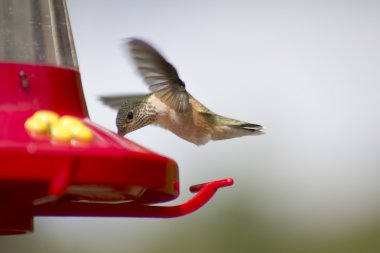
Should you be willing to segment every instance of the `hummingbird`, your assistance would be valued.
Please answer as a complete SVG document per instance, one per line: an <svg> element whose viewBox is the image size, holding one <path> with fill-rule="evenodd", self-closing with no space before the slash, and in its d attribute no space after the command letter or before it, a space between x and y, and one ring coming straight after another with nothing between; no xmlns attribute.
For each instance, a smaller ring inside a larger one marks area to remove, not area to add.
<svg viewBox="0 0 380 253"><path fill-rule="evenodd" d="M152 46L141 39L133 38L128 40L126 44L129 49L132 60L136 66L138 72L150 89L151 93L147 94L106 96L101 96L100 99L103 103L118 111L116 121L118 133L123 136L133 131L148 125L155 124L169 130L178 136L188 141L197 145L202 145L211 140L220 140L250 135L258 135L263 134L263 127L257 124L253 124L219 115L211 111L187 92L185 84L180 78L175 67L170 63Z"/></svg>

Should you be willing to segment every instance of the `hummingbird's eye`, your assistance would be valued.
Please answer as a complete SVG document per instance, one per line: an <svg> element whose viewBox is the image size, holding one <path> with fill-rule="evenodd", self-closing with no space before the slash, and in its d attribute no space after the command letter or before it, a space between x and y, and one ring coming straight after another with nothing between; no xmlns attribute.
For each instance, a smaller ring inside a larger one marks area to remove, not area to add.
<svg viewBox="0 0 380 253"><path fill-rule="evenodd" d="M133 116L133 112L131 111L129 111L127 115L127 119L132 120L134 115Z"/></svg>

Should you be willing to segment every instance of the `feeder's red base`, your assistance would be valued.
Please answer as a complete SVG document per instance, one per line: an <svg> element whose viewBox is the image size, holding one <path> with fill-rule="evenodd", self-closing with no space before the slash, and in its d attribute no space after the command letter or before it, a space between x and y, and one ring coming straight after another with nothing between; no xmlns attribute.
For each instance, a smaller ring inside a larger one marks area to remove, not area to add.
<svg viewBox="0 0 380 253"><path fill-rule="evenodd" d="M176 198L179 194L178 168L176 163L172 160L152 152L112 132L97 125L89 120L82 90L79 72L75 70L48 66L42 66L30 64L0 63L0 121L2 125L0 131L0 234L14 234L32 231L32 220L34 216L54 215L65 216L94 216L173 217L187 214L197 209L209 200L218 188L233 184L231 179L212 182L193 188L200 192L188 203L175 207L166 207L150 206L146 204L165 202ZM62 115L77 116L94 134L91 142L73 145L69 143L57 143L48 138L37 138L26 131L24 127L25 120L39 110L50 110Z"/></svg>

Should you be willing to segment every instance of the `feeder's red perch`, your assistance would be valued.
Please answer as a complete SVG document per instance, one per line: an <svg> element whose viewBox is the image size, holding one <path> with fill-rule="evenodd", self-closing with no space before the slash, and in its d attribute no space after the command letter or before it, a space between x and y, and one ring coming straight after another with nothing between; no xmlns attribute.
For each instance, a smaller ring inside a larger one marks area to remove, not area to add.
<svg viewBox="0 0 380 253"><path fill-rule="evenodd" d="M209 201L219 188L229 186L233 184L233 180L230 178L227 179L209 182L201 185L192 186L190 190L195 191L199 191L194 197L185 203L177 206L153 206L130 203L118 204L116 209L113 204L95 203L90 204L77 202L63 202L51 203L39 206L34 209L34 216L75 216L98 217L139 217L162 218L169 218L182 216L194 212Z"/></svg>

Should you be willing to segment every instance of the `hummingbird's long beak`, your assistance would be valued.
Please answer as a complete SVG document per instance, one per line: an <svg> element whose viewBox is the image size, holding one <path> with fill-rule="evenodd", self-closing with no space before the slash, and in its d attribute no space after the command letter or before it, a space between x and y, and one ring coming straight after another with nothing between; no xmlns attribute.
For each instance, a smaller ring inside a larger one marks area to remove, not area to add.
<svg viewBox="0 0 380 253"><path fill-rule="evenodd" d="M124 136L126 134L124 130L122 128L118 128L117 134L118 133L120 135Z"/></svg>

